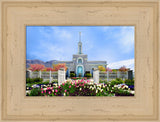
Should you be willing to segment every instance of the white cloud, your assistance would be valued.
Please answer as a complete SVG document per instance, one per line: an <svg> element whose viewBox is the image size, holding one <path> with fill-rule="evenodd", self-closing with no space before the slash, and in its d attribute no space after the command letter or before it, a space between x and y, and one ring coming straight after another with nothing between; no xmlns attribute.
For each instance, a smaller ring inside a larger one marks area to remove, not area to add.
<svg viewBox="0 0 160 122"><path fill-rule="evenodd" d="M82 41L83 45L82 46L82 50L84 54L88 54L88 58L92 60L104 60L108 62L112 62L118 59L117 58L118 53L113 50L117 50L117 48L111 48L107 46L105 48L97 50L96 47L96 41L100 41L101 40L96 40L90 30L87 30L87 26L86 28L81 28L77 27L77 28L72 30L72 28L68 29L66 27L66 29L59 27L55 26L49 27L42 27L39 29L40 35L43 35L43 39L39 40L39 44L37 46L40 48L37 50L35 49L34 51L30 52L35 58L45 61L52 60L72 60L72 55L78 52L78 43L79 39L78 32L81 31L82 33ZM122 28L118 33L114 32L114 29L110 29L108 26L103 28L104 31L102 33L106 32L107 35L110 31L109 35L113 36L115 36L117 39L115 43L111 42L114 45L120 47L124 54L125 56L125 53L130 53L134 43L134 37L133 28L131 32L127 27L120 27ZM98 31L102 31L101 29Z"/></svg>
<svg viewBox="0 0 160 122"><path fill-rule="evenodd" d="M132 69L130 70L134 70L134 59L127 59L129 60L124 60L116 62L115 62L108 64L108 67L114 69L118 69L123 66L127 66L125 67Z"/></svg>
<svg viewBox="0 0 160 122"><path fill-rule="evenodd" d="M117 28L114 28L114 26L109 27L109 26L105 27L102 28L104 32L106 32L107 35L109 33L113 38L114 36L116 43L114 44L118 44L115 46L119 47L122 53L131 53L129 52L133 51L134 47L134 42L135 38L134 40L135 35L134 30L135 29L134 26L121 26L119 31L116 33L115 33L117 30ZM108 38L110 37L106 36L106 40L110 39Z"/></svg>
<svg viewBox="0 0 160 122"><path fill-rule="evenodd" d="M48 27L49 29L48 28L49 31L44 30L47 28L45 27L44 27L39 29L40 33L41 34L45 36L43 37L49 38L47 39L52 40L54 38L59 41L68 41L66 42L71 41L72 41L71 38L73 38L72 35L73 34L68 31L63 29L61 29L58 27Z"/></svg>
<svg viewBox="0 0 160 122"><path fill-rule="evenodd" d="M131 52L134 48L134 28L131 28L123 27L121 31L118 35L119 36L119 40L117 40L117 42L121 48L121 50L125 53L130 53L130 50Z"/></svg>
<svg viewBox="0 0 160 122"><path fill-rule="evenodd" d="M38 59L40 59L44 61L53 60L70 60L73 58L71 57L74 51L76 53L75 51L77 47L77 45L74 45L73 35L72 33L67 31L68 30L63 30L57 27L51 27L47 29L49 30L45 30L46 28L44 27L39 29L40 35L41 33L44 37L44 40L39 40L38 49L38 50L33 51L30 53ZM39 51L40 50L42 51Z"/></svg>
<svg viewBox="0 0 160 122"><path fill-rule="evenodd" d="M40 40L37 49L38 47L38 50L32 51L31 54L32 55L37 59L40 59L44 61L55 60L71 60L72 56L71 58L72 51L73 53L73 48L70 47L72 46L63 46L65 45L60 46L52 43L48 41ZM70 50L67 49L70 48ZM70 54L70 58L69 56Z"/></svg>

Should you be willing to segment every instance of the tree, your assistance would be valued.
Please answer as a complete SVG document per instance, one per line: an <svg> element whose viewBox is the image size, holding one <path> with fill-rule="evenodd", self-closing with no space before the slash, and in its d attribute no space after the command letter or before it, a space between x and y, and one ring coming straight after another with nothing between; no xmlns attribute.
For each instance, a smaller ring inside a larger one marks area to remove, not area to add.
<svg viewBox="0 0 160 122"><path fill-rule="evenodd" d="M54 69L50 67L48 67L44 70L49 71L54 71Z"/></svg>
<svg viewBox="0 0 160 122"><path fill-rule="evenodd" d="M67 68L65 63L61 63L63 64L53 64L53 69L54 71L58 71L59 69L64 68L66 72Z"/></svg>
<svg viewBox="0 0 160 122"><path fill-rule="evenodd" d="M106 69L106 71L112 72L112 68L111 70L108 66Z"/></svg>
<svg viewBox="0 0 160 122"><path fill-rule="evenodd" d="M40 64L30 64L30 68L29 69L33 71L39 71L44 69L46 67L44 65Z"/></svg>
<svg viewBox="0 0 160 122"><path fill-rule="evenodd" d="M98 69L101 71L106 71L106 69L102 66L98 66Z"/></svg>
<svg viewBox="0 0 160 122"><path fill-rule="evenodd" d="M124 66L123 66L119 68L119 71L124 72L129 70Z"/></svg>
<svg viewBox="0 0 160 122"><path fill-rule="evenodd" d="M111 69L113 70L111 71L116 73L118 71L115 69Z"/></svg>

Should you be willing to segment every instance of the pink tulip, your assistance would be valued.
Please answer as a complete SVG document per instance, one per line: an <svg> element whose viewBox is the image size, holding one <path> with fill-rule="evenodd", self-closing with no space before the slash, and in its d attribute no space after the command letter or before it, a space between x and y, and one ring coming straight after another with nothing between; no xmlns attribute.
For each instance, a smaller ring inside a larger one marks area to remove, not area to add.
<svg viewBox="0 0 160 122"><path fill-rule="evenodd" d="M43 91L46 93L46 90Z"/></svg>
<svg viewBox="0 0 160 122"><path fill-rule="evenodd" d="M61 84L64 86L64 83Z"/></svg>
<svg viewBox="0 0 160 122"><path fill-rule="evenodd" d="M60 87L61 86L57 87L60 88Z"/></svg>
<svg viewBox="0 0 160 122"><path fill-rule="evenodd" d="M55 91L56 92L58 92L57 88Z"/></svg>
<svg viewBox="0 0 160 122"><path fill-rule="evenodd" d="M71 88L71 86L68 87Z"/></svg>
<svg viewBox="0 0 160 122"><path fill-rule="evenodd" d="M40 92L43 94L43 91Z"/></svg>
<svg viewBox="0 0 160 122"><path fill-rule="evenodd" d="M50 90L49 93L50 94L51 94Z"/></svg>
<svg viewBox="0 0 160 122"><path fill-rule="evenodd" d="M43 88L40 89L43 90Z"/></svg>
<svg viewBox="0 0 160 122"><path fill-rule="evenodd" d="M67 92L67 90L64 91Z"/></svg>

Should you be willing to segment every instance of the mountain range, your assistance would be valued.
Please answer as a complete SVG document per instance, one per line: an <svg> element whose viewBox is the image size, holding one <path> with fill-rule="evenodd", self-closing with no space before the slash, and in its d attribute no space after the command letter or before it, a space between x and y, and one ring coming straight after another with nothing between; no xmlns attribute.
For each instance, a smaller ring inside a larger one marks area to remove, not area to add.
<svg viewBox="0 0 160 122"><path fill-rule="evenodd" d="M31 60L27 59L26 62L26 68L29 68L30 66L30 64L41 64L45 66L46 67L52 67L52 64L58 60L53 60L47 61L45 62L37 59L33 60Z"/></svg>
<svg viewBox="0 0 160 122"><path fill-rule="evenodd" d="M108 67L114 69L118 69L122 66L127 66L125 67L129 68L134 71L134 59L130 59L128 60L124 60L111 63L107 65ZM58 60L53 60L47 61L45 62L37 59L33 60L31 60L27 59L26 62L26 68L29 68L30 66L30 64L42 64L46 67L52 67L52 64L55 63L55 65Z"/></svg>

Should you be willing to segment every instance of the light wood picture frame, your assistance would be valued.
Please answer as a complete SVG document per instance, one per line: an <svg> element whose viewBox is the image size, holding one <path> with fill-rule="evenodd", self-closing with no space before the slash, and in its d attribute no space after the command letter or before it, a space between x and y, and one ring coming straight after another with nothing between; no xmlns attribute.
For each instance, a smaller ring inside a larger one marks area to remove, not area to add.
<svg viewBox="0 0 160 122"><path fill-rule="evenodd" d="M1 7L0 26L1 28L0 33L1 37L0 42L0 71L1 91L0 100L1 104L0 111L0 121L4 122L13 121L47 121L45 122L54 121L106 121L111 122L115 121L138 122L143 122L147 121L152 122L159 122L160 118L159 109L160 111L159 98L160 100L159 91L160 86L159 83L159 31L159 0L83 0L79 0L75 1L71 0L27 0L1 0L0 3ZM25 92L26 70L26 25L92 25L96 26L101 25L130 25L135 26L135 97L26 97Z"/></svg>

